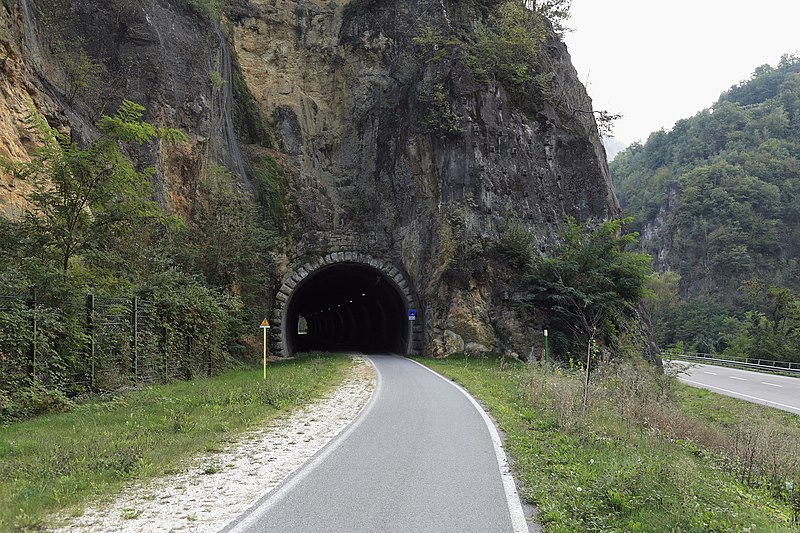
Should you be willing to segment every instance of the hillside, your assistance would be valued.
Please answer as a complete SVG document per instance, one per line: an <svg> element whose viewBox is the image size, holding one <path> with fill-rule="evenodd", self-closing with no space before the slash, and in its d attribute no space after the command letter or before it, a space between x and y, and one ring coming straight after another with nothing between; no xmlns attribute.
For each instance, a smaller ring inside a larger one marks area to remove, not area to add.
<svg viewBox="0 0 800 533"><path fill-rule="evenodd" d="M798 334L792 326L797 319L797 291L800 287L800 57L784 56L776 68L766 65L757 68L751 78L728 89L713 106L678 122L671 131L653 132L645 144L634 144L616 158L610 167L620 202L627 213L635 217L645 250L653 256L656 270L663 275L656 282L659 296L653 308L655 327L661 344L683 343L701 351L734 349L742 336L756 335L759 330L785 333L765 354L771 357L800 357L790 338Z"/></svg>
<svg viewBox="0 0 800 533"><path fill-rule="evenodd" d="M469 348L523 357L541 352L541 332L550 315L520 302L518 268L509 264L506 243L518 244L524 260L554 251L565 219L588 223L620 215L590 100L554 27L564 15L551 4L527 4L521 0L402 0L273 1L269 0L3 0L0 15L0 273L0 415L27 416L80 394L214 373L235 361L260 355L262 341L257 325L269 318L268 348L275 354L334 349L446 355ZM33 385L38 389L31 398L3 397Z"/></svg>

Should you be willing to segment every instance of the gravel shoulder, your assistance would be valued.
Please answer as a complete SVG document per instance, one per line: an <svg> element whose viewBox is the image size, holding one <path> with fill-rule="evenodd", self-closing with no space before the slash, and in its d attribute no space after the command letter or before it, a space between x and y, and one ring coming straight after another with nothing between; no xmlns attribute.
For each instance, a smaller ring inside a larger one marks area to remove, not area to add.
<svg viewBox="0 0 800 533"><path fill-rule="evenodd" d="M359 357L344 383L328 395L286 416L271 421L267 427L243 434L236 442L220 452L197 457L191 462L195 465L185 472L146 482L133 482L110 501L88 506L81 516L60 516L58 522L63 525L57 531L94 531L117 532L168 531L219 531L299 468L354 420L369 400L375 387L375 371L369 363Z"/></svg>

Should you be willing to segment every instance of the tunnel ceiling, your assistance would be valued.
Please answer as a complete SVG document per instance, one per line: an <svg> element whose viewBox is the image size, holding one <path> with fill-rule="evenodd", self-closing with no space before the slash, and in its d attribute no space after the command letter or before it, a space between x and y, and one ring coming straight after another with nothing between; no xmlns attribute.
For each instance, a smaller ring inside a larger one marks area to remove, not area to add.
<svg viewBox="0 0 800 533"><path fill-rule="evenodd" d="M373 267L356 263L340 263L324 267L308 275L293 291L287 304L284 331L284 339L288 353L311 351L358 351L372 353L384 352L401 353L408 351L409 327L407 315L408 307L404 298L394 283ZM308 328L305 334L298 333L298 322L301 316L306 319Z"/></svg>
<svg viewBox="0 0 800 533"><path fill-rule="evenodd" d="M363 294L370 294L382 283L387 283L383 276L373 269L363 266L352 264L346 264L327 267L311 275L307 281L295 290L295 295L297 310L300 315L307 315L325 310L332 305L342 304L354 298L361 298Z"/></svg>

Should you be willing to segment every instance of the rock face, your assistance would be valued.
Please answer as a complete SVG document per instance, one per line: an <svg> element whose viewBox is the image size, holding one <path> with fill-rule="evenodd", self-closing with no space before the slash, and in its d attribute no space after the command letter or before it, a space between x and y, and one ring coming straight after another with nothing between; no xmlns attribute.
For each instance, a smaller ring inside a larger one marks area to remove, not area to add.
<svg viewBox="0 0 800 533"><path fill-rule="evenodd" d="M145 0L137 8L124 1L79 0L61 8L70 15L68 33L86 44L87 53L102 60L109 73L106 102L125 97L146 105L152 118L190 133L189 147L147 154L160 168L159 184L164 203L176 212L191 192L192 177L209 163L223 165L245 182L249 161L273 145L282 152L292 168L287 201L289 234L278 274L284 281L273 306L275 348L284 350L292 291L317 269L367 256L376 259L375 271L403 292L405 305L420 313L408 332L408 349L440 355L463 350L532 353L535 344L528 333L539 329L518 315L502 285L502 268L491 248L510 219L534 229L538 246L545 252L566 214L581 219L612 217L619 210L610 185L604 151L593 118L590 101L573 68L565 46L552 35L542 46L555 98L533 102L526 114L516 108L502 86L474 82L458 60L424 62L413 39L427 25L471 25L475 13L456 0L231 0L224 3L222 25L187 6L188 0ZM44 91L45 95L31 97L41 110L69 108L74 115L87 117L91 99L80 97L69 107L58 94L59 69L35 68L35 49L25 37L23 9L15 0L3 0L5 9L0 15L0 52L5 54L0 126L8 135L4 154L25 158L26 139L19 125L26 93ZM431 93L435 89L440 91L459 126L443 136L429 125ZM74 119L62 112L54 120L79 129ZM1 205L15 205L7 180Z"/></svg>

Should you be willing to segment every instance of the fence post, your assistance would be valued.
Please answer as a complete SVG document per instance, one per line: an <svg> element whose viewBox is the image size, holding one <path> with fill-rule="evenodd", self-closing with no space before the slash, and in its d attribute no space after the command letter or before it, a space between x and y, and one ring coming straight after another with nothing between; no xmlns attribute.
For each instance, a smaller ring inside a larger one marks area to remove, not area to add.
<svg viewBox="0 0 800 533"><path fill-rule="evenodd" d="M132 356L132 366L134 377L134 381L138 381L139 373L138 344L138 296L133 296L132 315L132 329L133 333L132 342L133 351Z"/></svg>
<svg viewBox="0 0 800 533"><path fill-rule="evenodd" d="M187 360L192 369L195 363L192 356L193 348L193 338L191 334L187 334L187 339L186 337L187 345ZM195 370L191 370L192 374Z"/></svg>
<svg viewBox="0 0 800 533"><path fill-rule="evenodd" d="M86 309L87 313L87 327L89 335L89 349L90 367L89 386L91 390L94 390L96 385L95 374L95 368L96 362L95 355L95 322L94 318L95 312L95 296L91 293L87 295Z"/></svg>
<svg viewBox="0 0 800 533"><path fill-rule="evenodd" d="M208 369L207 371L208 377L211 377L213 373L213 358L214 348L210 340L210 333L206 338L207 342L206 347L208 354Z"/></svg>
<svg viewBox="0 0 800 533"><path fill-rule="evenodd" d="M168 340L168 331L166 326L161 326L161 332L162 348L164 359L164 373L163 382L167 383L169 379L168 359L169 355Z"/></svg>
<svg viewBox="0 0 800 533"><path fill-rule="evenodd" d="M37 359L37 341L38 331L37 308L37 296L36 289L32 287L29 302L29 307L32 311L32 335L31 344L29 350L29 374L32 384L36 382Z"/></svg>

